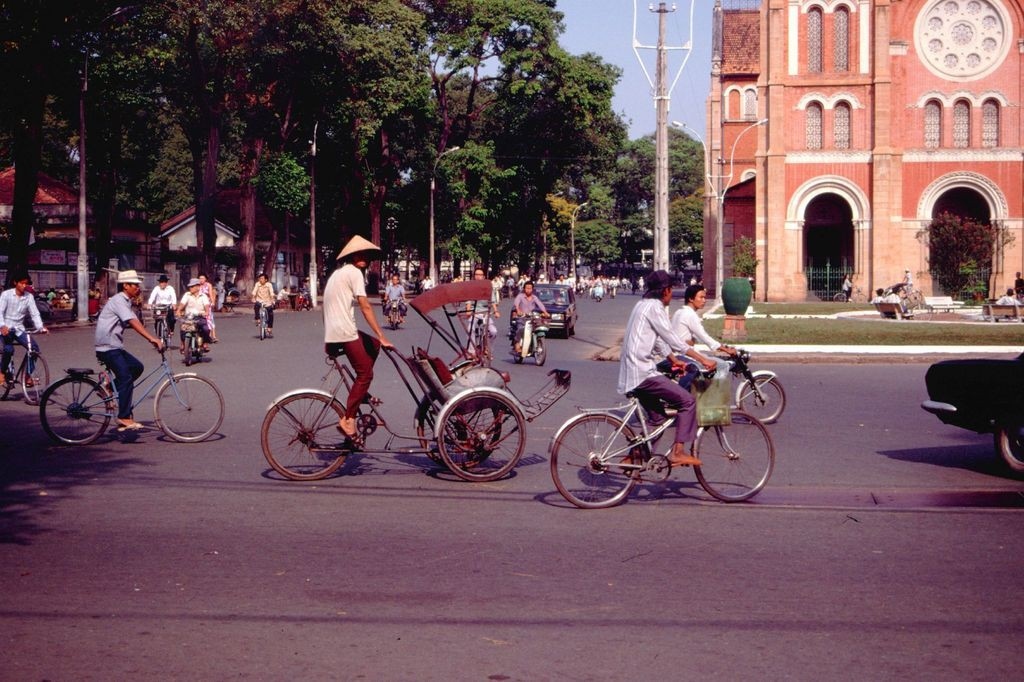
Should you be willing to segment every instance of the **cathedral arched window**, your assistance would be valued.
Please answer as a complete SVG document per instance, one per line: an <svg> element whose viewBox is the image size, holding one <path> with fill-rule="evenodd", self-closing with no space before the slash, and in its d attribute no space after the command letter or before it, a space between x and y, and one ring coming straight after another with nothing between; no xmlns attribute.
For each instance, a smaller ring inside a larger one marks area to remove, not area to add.
<svg viewBox="0 0 1024 682"><path fill-rule="evenodd" d="M818 150L822 148L822 121L823 115L822 106L817 103L811 103L806 108L805 114L806 116L806 148L809 150Z"/></svg>
<svg viewBox="0 0 1024 682"><path fill-rule="evenodd" d="M984 102L982 106L982 146L989 148L997 147L999 144L999 122L1000 116L999 103L995 100L989 99Z"/></svg>
<svg viewBox="0 0 1024 682"><path fill-rule="evenodd" d="M743 94L743 104L742 115L745 120L754 120L757 116L757 97L756 90L751 88L744 91Z"/></svg>
<svg viewBox="0 0 1024 682"><path fill-rule="evenodd" d="M937 100L930 100L925 104L924 111L924 144L927 149L935 149L940 146L942 138L942 106Z"/></svg>
<svg viewBox="0 0 1024 682"><path fill-rule="evenodd" d="M953 147L958 148L966 148L970 146L970 104L965 100L959 100L954 103L953 112Z"/></svg>
<svg viewBox="0 0 1024 682"><path fill-rule="evenodd" d="M821 73L823 69L822 59L823 49L823 15L820 8L815 7L809 10L807 17L807 31L808 71L811 73Z"/></svg>
<svg viewBox="0 0 1024 682"><path fill-rule="evenodd" d="M836 149L849 149L851 142L851 111L850 107L847 103L843 102L836 105L834 109L834 145Z"/></svg>
<svg viewBox="0 0 1024 682"><path fill-rule="evenodd" d="M834 70L837 72L847 72L849 69L849 35L850 17L849 10L844 7L839 7L833 15L833 30Z"/></svg>

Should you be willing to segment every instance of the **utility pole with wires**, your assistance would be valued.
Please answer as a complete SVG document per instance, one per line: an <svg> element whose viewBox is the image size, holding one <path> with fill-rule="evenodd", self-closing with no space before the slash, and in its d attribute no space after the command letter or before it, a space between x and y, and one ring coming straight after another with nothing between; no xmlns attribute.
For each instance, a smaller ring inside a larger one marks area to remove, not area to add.
<svg viewBox="0 0 1024 682"><path fill-rule="evenodd" d="M634 28L633 49L652 88L656 111L655 142L656 146L655 173L655 221L653 233L653 269L669 270L670 260L668 213L668 117L671 91L675 87L692 51L693 18L694 4L691 0L688 25L689 37L682 46L666 46L666 18L668 13L677 11L675 2L669 8L666 2L659 2L656 9L652 3L648 8L650 12L657 13L659 18L658 41L654 46L641 44L637 36L637 0L634 0ZM679 50L684 52L684 58L672 83L668 84L668 50ZM656 49L655 79L653 81L640 56L639 49Z"/></svg>

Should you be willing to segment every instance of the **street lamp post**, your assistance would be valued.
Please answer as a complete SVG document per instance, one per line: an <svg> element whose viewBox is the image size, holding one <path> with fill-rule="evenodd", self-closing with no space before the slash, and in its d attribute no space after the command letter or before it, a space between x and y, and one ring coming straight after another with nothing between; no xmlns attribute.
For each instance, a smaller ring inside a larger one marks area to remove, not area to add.
<svg viewBox="0 0 1024 682"><path fill-rule="evenodd" d="M316 144L318 121L314 124L313 136L311 142L310 191L310 266L309 277L310 283L309 287L311 304L315 310L318 306L318 263L316 241L315 181Z"/></svg>
<svg viewBox="0 0 1024 682"><path fill-rule="evenodd" d="M435 205L436 173L439 162L446 155L458 151L460 147L454 146L441 153L435 160L432 171L430 183L429 206L429 275L435 286L438 282L435 259Z"/></svg>
<svg viewBox="0 0 1024 682"><path fill-rule="evenodd" d="M577 280L577 266L575 244L575 227L577 215L581 209L589 203L589 201L585 201L575 207L571 215L570 232L570 249L572 265L572 274L574 286Z"/></svg>
<svg viewBox="0 0 1024 682"><path fill-rule="evenodd" d="M718 158L719 170L717 175L711 174L711 162L708 156L708 150L704 141L698 133L684 123L673 120L674 126L688 130L696 136L704 151L706 174L706 180L716 201L716 221L715 250L716 254L715 291L715 298L721 301L721 292L723 280L724 260L723 238L724 226L724 205L726 194L732 180L734 169L734 159L737 143L750 130L767 123L769 119L763 118L749 125L740 132L734 140L731 150L728 175L724 173L725 158Z"/></svg>

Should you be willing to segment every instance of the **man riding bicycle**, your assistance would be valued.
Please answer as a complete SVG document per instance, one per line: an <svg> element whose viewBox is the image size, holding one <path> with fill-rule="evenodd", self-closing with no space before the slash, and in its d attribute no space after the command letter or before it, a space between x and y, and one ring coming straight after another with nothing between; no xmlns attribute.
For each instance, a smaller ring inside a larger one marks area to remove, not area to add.
<svg viewBox="0 0 1024 682"><path fill-rule="evenodd" d="M154 309L154 316L158 315L162 310L165 314L165 319L169 335L173 333L175 324L175 308L177 304L177 296L174 288L169 285L169 279L167 275L163 273L158 279L158 286L154 288L149 297L147 306Z"/></svg>
<svg viewBox="0 0 1024 682"><path fill-rule="evenodd" d="M269 283L266 273L261 273L252 291L252 298L254 302L254 317L257 324L259 324L259 314L261 305L266 309L267 319L267 335L273 337L274 315L274 308L276 301L273 285Z"/></svg>
<svg viewBox="0 0 1024 682"><path fill-rule="evenodd" d="M25 323L25 318L30 317L37 333L47 333L34 299L33 295L26 291L32 282L26 271L13 274L11 278L12 287L0 294L0 334L3 346L0 365L3 369L5 381L10 384L14 379L11 363L14 350L13 345L15 340L28 348ZM33 386L34 359L30 353L24 381L26 388ZM30 350L38 354L40 348L33 338Z"/></svg>
<svg viewBox="0 0 1024 682"><path fill-rule="evenodd" d="M624 394L632 392L649 412L660 412L663 406L676 409L675 423L676 429L675 440L668 459L673 466L700 466L701 462L692 452L687 452L685 444L695 439L697 427L695 398L686 390L657 370L657 360L666 355L675 366L686 365L672 353L692 357L707 369L715 369L715 362L700 355L681 339L672 328L667 311L672 298L672 277L666 272L660 269L649 276L643 298L635 305L627 323L620 354L619 393Z"/></svg>
<svg viewBox="0 0 1024 682"><path fill-rule="evenodd" d="M123 330L130 327L141 335L159 351L162 347L162 341L151 335L133 312L131 301L141 293L142 280L135 270L118 272L117 281L119 292L109 299L97 318L95 337L95 350L97 359L113 373L118 396L118 431L134 430L143 428L142 424L134 420L132 410L134 382L144 371L143 364L123 348Z"/></svg>

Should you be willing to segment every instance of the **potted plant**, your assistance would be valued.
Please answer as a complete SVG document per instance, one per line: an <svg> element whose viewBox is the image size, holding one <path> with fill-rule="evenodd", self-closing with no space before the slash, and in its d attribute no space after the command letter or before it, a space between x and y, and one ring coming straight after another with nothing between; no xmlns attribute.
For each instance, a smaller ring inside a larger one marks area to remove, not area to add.
<svg viewBox="0 0 1024 682"><path fill-rule="evenodd" d="M733 256L733 277L727 278L723 281L722 294L723 305L727 315L744 316L752 298L752 289L751 282L759 262L756 258L754 241L748 237L741 237L734 243Z"/></svg>

